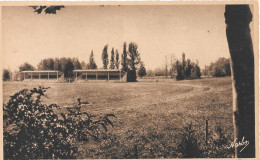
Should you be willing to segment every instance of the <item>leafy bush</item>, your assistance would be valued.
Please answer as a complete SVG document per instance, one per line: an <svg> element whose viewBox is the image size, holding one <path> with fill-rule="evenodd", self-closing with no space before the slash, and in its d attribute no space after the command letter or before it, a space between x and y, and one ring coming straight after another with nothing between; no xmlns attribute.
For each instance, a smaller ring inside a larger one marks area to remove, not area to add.
<svg viewBox="0 0 260 160"><path fill-rule="evenodd" d="M182 158L200 158L204 157L203 153L204 151L200 148L201 144L198 141L199 138L196 136L195 132L196 131L192 129L192 123L191 123L187 126L189 127L184 127L183 131L181 133L179 139L180 137L180 142L179 142L176 150L177 154L177 157Z"/></svg>
<svg viewBox="0 0 260 160"><path fill-rule="evenodd" d="M9 70L5 69L3 71L2 77L3 81L11 80L10 79L11 75Z"/></svg>
<svg viewBox="0 0 260 160"><path fill-rule="evenodd" d="M79 106L67 108L68 113L55 113L55 111L61 107L55 104L46 105L41 103L41 98L48 88L40 87L31 90L25 89L13 95L7 104L5 104L3 109L4 113L4 159L16 159L55 158L76 158L78 151L76 143L79 141L84 142L88 142L91 137L94 140L99 138L99 134L106 130L108 125L114 126L109 117L116 117L112 114L108 114L102 117L98 117L87 113L88 112L81 112L81 107Z"/></svg>
<svg viewBox="0 0 260 160"><path fill-rule="evenodd" d="M208 157L213 158L225 158L229 157L230 158L234 156L234 149L230 148L227 148L228 144L232 143L230 141L232 138L225 135L222 128L218 125L217 125L214 131L211 133L209 141L208 152Z"/></svg>

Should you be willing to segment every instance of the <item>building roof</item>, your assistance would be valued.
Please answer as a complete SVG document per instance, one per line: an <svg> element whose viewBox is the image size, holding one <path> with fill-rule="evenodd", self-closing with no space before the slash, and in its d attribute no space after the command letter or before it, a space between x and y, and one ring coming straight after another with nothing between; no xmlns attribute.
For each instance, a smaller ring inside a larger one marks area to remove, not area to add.
<svg viewBox="0 0 260 160"><path fill-rule="evenodd" d="M55 70L32 70L30 71L23 71L21 72L28 73L36 73L49 72L56 72L54 73L59 72L61 71Z"/></svg>
<svg viewBox="0 0 260 160"><path fill-rule="evenodd" d="M88 69L84 70L73 70L73 72L118 72L122 70L119 69Z"/></svg>

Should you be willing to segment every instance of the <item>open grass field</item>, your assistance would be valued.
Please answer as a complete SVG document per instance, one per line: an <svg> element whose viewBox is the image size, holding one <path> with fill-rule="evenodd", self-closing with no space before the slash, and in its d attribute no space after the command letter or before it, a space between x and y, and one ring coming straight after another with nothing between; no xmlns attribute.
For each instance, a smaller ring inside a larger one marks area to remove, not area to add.
<svg viewBox="0 0 260 160"><path fill-rule="evenodd" d="M114 128L109 127L108 134L104 135L100 141L92 141L86 144L78 143L81 151L78 157L81 158L137 158L167 158L176 157L174 151L179 140L177 134L181 132L182 128L191 123L196 131L202 143L204 141L205 127L205 120L208 120L210 134L214 135L213 131L218 124L229 138L233 136L232 115L232 89L230 76L223 78L209 78L194 80L177 81L162 79L158 82L152 79L140 80L136 83L47 83L43 84L15 82L3 82L3 99L5 104L11 95L25 88L31 89L40 85L46 87L52 87L46 91L47 97L44 97L42 102L47 104L56 103L61 106L76 104L76 99L80 97L84 101L88 101L90 105L84 106L83 110L98 115L102 115L108 113L114 113L117 118L113 118ZM223 148L228 147L223 144Z"/></svg>

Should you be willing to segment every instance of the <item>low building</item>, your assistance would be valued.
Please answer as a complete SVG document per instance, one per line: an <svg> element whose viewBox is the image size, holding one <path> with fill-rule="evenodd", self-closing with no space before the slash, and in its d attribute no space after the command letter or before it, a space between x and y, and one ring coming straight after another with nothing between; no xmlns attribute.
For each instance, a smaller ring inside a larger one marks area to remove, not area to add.
<svg viewBox="0 0 260 160"><path fill-rule="evenodd" d="M61 72L56 70L42 70L40 71L22 71L20 77L21 80L26 81L35 80L48 81L46 80L50 81L53 80L57 81L61 79L63 79L63 75L65 75Z"/></svg>
<svg viewBox="0 0 260 160"><path fill-rule="evenodd" d="M120 82L126 82L127 80L127 73L118 69L89 69L85 70L75 70L73 71L75 76L75 78L74 82L78 82L95 81L103 81Z"/></svg>

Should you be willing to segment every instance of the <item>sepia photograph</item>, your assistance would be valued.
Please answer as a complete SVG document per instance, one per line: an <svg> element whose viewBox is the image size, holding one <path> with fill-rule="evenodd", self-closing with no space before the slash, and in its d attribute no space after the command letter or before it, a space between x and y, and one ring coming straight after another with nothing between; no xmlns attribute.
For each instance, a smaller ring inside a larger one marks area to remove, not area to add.
<svg viewBox="0 0 260 160"><path fill-rule="evenodd" d="M171 2L137 3L128 2L68 4L35 3L16 5L1 5L2 48L1 61L2 88L1 95L2 137L3 159L133 159L218 158L259 158L259 114L259 82L258 1L248 1L244 3L175 3Z"/></svg>

